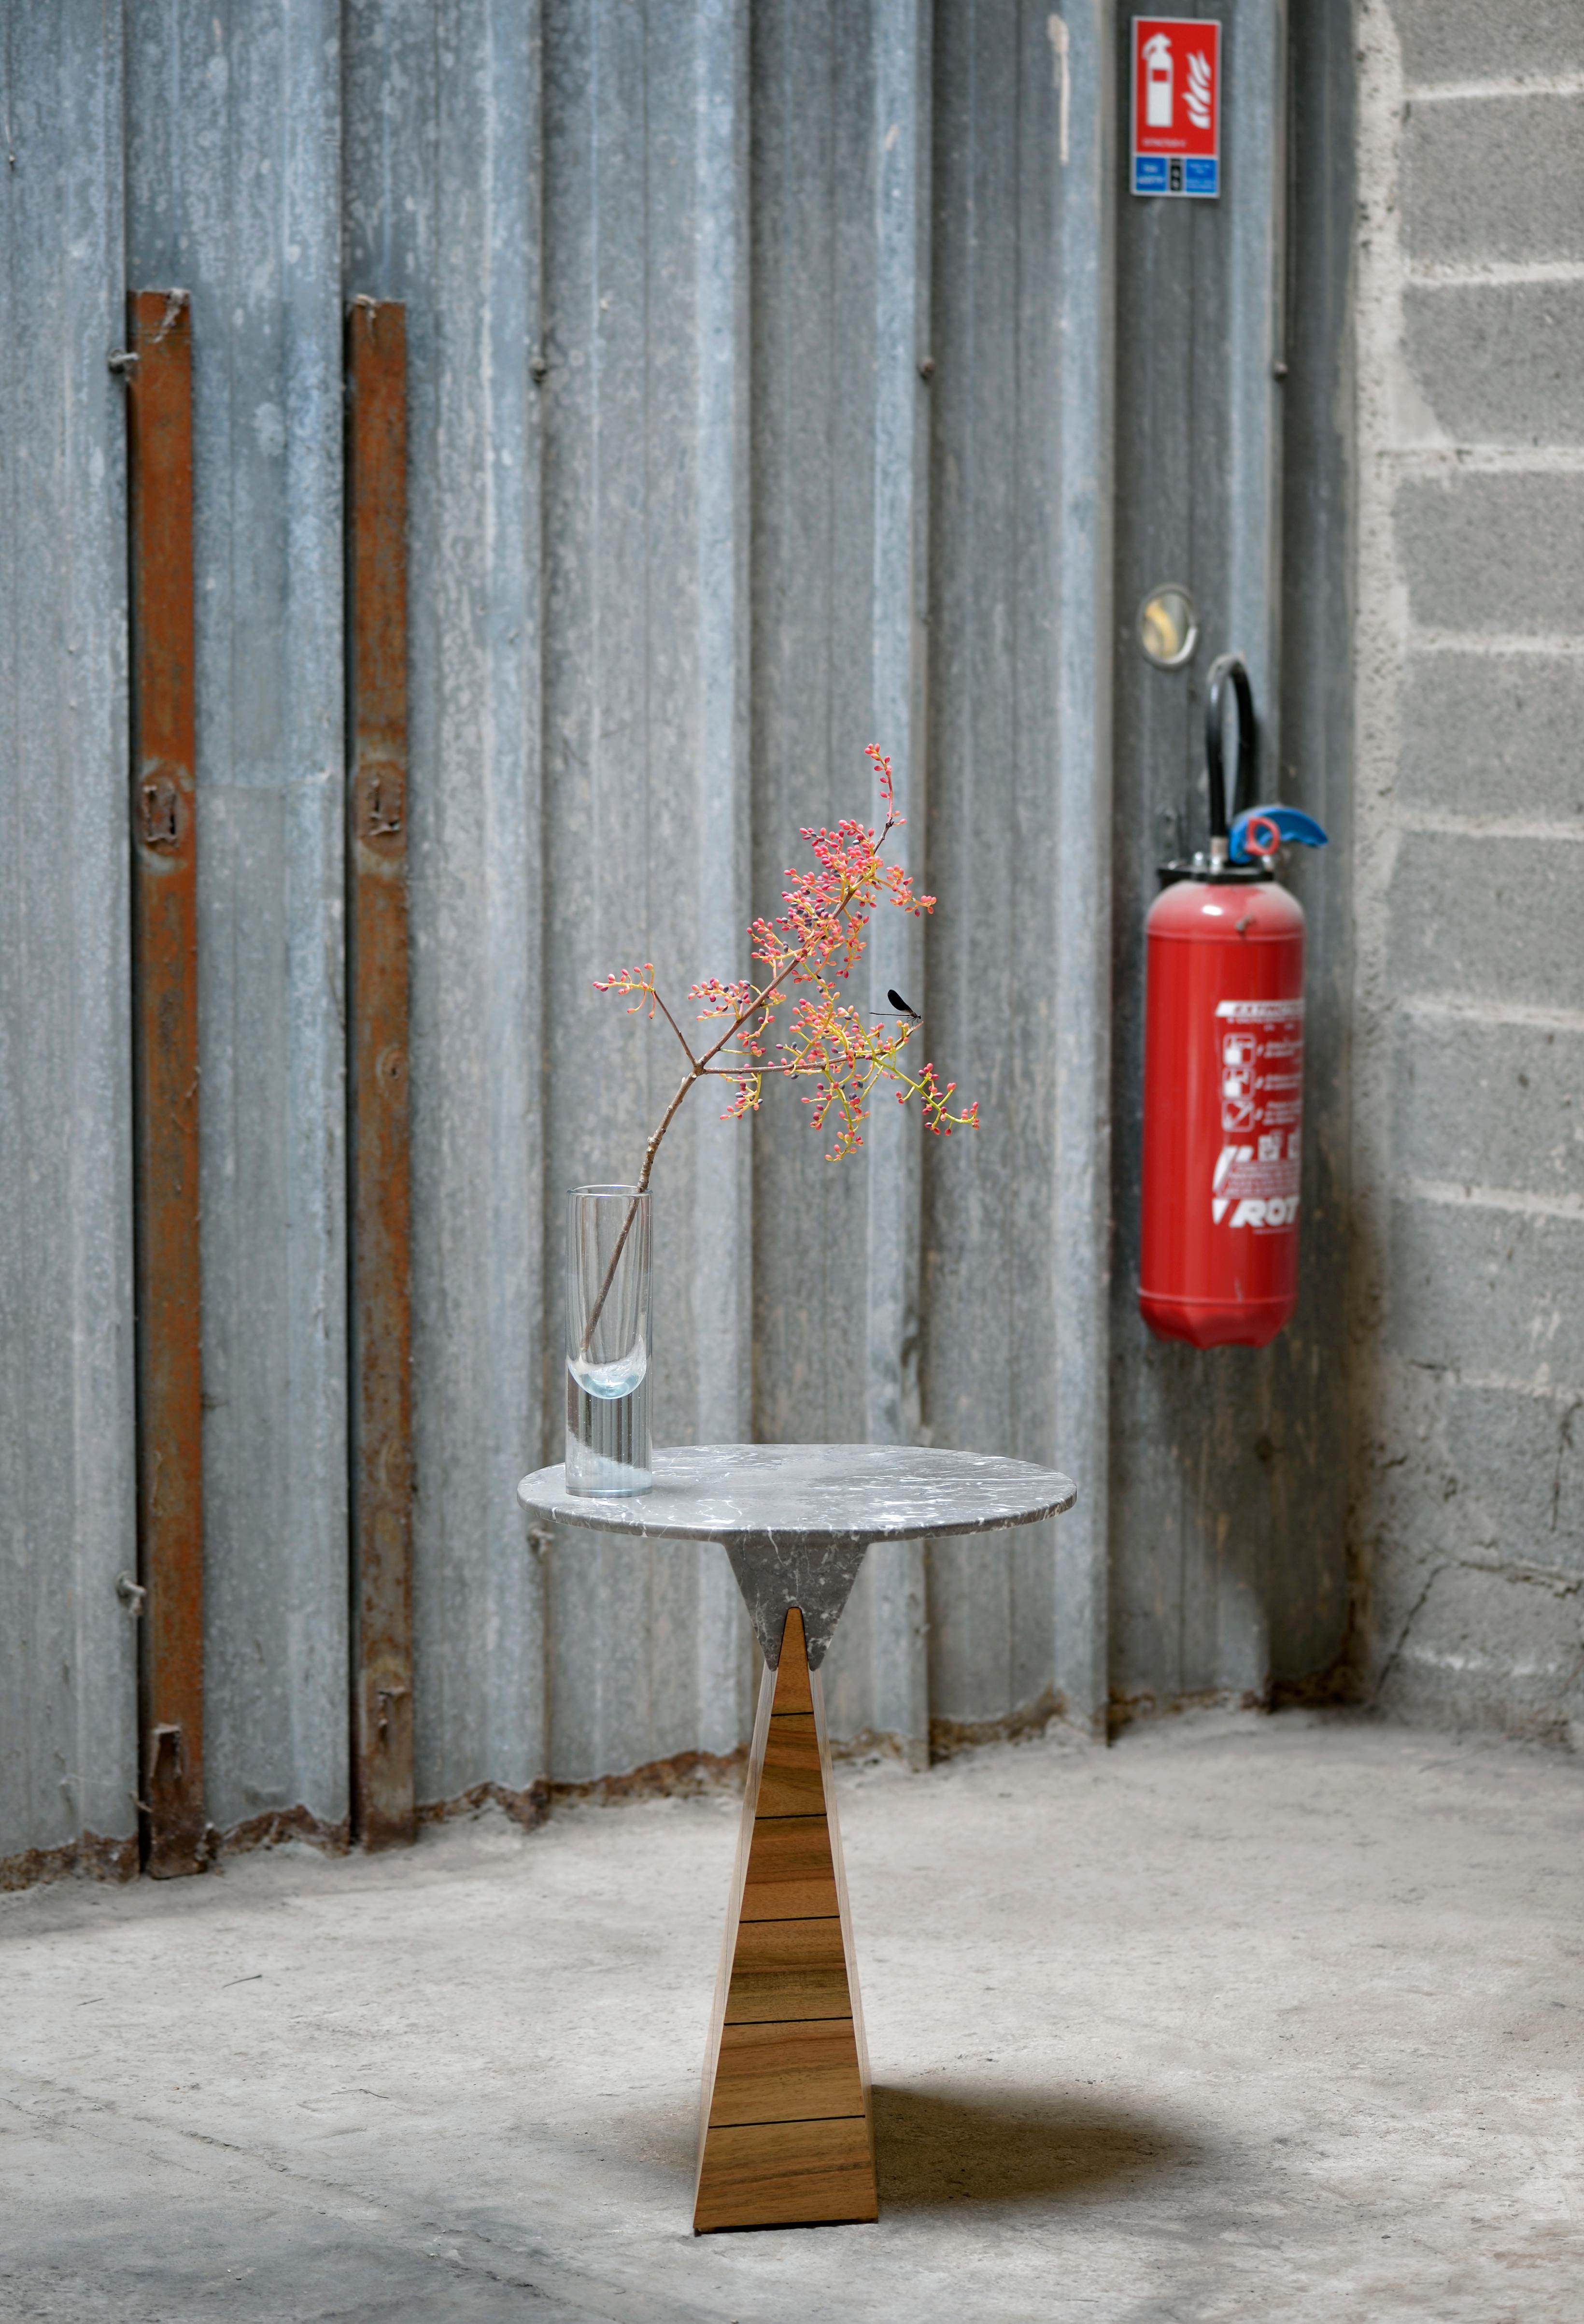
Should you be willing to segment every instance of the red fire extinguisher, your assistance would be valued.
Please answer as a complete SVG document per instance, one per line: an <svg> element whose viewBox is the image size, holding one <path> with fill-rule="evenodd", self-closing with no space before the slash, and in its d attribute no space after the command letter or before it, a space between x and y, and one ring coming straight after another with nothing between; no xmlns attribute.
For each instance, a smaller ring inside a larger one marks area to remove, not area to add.
<svg viewBox="0 0 1584 2324"><path fill-rule="evenodd" d="M1147 917L1140 1312L1156 1335L1196 1345L1266 1345L1289 1320L1296 1305L1303 1086L1304 917L1300 904L1275 881L1273 862L1285 840L1322 846L1327 835L1312 817L1283 806L1253 807L1257 740L1251 686L1242 659L1229 654L1211 670L1205 723L1211 835L1208 854L1161 867L1163 887ZM1229 682L1239 700L1239 809L1229 825L1222 748L1223 703Z"/></svg>

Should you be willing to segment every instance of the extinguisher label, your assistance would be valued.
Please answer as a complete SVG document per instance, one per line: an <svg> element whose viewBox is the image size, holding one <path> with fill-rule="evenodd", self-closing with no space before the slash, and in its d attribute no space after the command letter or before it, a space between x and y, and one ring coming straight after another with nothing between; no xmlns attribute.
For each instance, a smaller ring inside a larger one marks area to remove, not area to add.
<svg viewBox="0 0 1584 2324"><path fill-rule="evenodd" d="M1297 997L1282 1000L1222 1001L1217 1005L1222 1141L1213 1170L1210 1193L1213 1223L1267 1232L1294 1226L1297 1219L1300 1186L1303 1001Z"/></svg>

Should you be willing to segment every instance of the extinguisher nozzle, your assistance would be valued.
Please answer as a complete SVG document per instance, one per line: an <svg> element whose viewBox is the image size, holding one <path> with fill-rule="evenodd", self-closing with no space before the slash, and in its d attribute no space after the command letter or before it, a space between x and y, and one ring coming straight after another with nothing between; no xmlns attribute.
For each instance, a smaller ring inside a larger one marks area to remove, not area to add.
<svg viewBox="0 0 1584 2324"><path fill-rule="evenodd" d="M1273 854L1283 843L1291 842L1312 846L1328 845L1328 835L1317 820L1300 810L1281 805L1266 805L1247 810L1234 819L1229 835L1229 853L1231 862L1241 863L1257 857Z"/></svg>

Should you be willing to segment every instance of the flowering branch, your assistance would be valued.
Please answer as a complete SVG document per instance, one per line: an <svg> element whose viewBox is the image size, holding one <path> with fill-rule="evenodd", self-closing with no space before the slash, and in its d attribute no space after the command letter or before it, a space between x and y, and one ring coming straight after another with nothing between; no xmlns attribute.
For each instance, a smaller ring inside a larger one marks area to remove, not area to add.
<svg viewBox="0 0 1584 2324"><path fill-rule="evenodd" d="M862 954L872 915L886 902L916 918L934 909L935 897L916 894L905 870L879 860L888 837L905 820L895 809L891 762L875 745L869 746L886 813L879 833L850 817L832 830L804 829L817 868L788 872L782 915L750 924L751 957L764 973L762 981L705 979L689 989L699 1023L724 1023L723 1031L695 1049L656 987L653 963L620 970L596 982L594 990L631 995L630 1013L658 1010L677 1036L688 1063L682 1080L646 1146L636 1194L647 1192L658 1147L692 1087L706 1076L730 1080L736 1093L721 1119L739 1119L760 1109L766 1076L778 1074L813 1083L805 1098L815 1128L833 1137L826 1159L836 1160L859 1150L872 1097L883 1084L894 1086L899 1105L918 1098L926 1124L936 1136L979 1124L977 1102L953 1113L954 1083L942 1084L931 1061L912 1073L901 1056L920 1022L910 1010L870 1020L837 990ZM586 1327L585 1349L591 1341L637 1211L631 1204ZM782 1038L775 1040L782 1010L788 1011Z"/></svg>

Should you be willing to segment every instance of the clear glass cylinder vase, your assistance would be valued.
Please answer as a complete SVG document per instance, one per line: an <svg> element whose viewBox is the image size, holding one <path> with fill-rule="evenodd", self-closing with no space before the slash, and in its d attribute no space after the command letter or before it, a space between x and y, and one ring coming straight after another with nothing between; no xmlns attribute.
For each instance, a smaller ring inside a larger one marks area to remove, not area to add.
<svg viewBox="0 0 1584 2324"><path fill-rule="evenodd" d="M640 1493L653 1483L649 1406L649 1323L651 1263L649 1195L629 1185L574 1188L568 1197L566 1477L569 1493L603 1496Z"/></svg>

